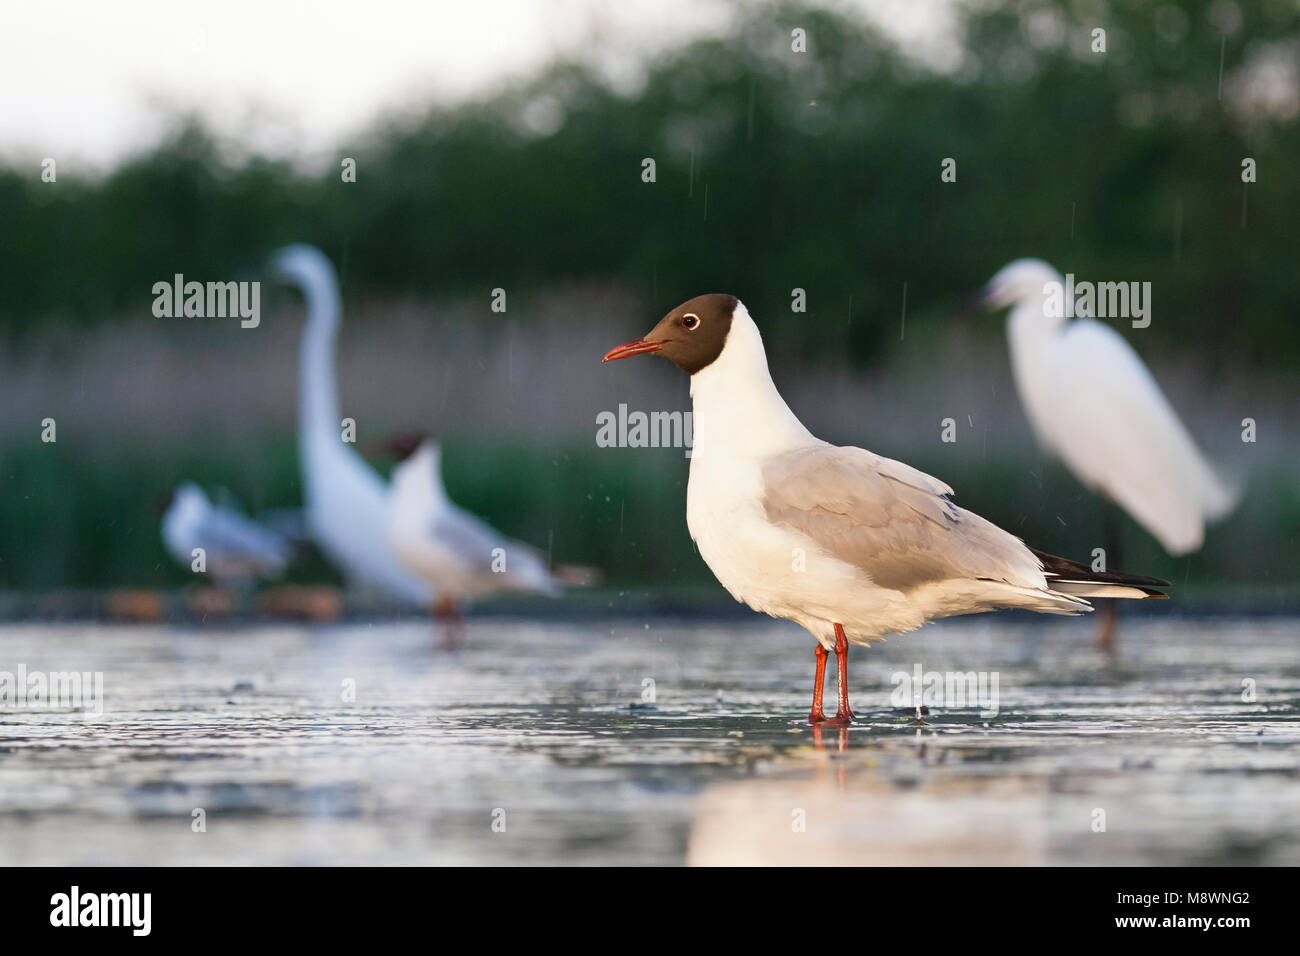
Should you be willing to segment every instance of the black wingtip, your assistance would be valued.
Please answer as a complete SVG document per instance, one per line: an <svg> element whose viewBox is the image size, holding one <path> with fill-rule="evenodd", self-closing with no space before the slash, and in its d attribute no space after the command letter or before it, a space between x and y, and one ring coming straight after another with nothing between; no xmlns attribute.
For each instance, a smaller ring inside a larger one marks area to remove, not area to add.
<svg viewBox="0 0 1300 956"><path fill-rule="evenodd" d="M1041 561L1045 572L1076 581L1082 581L1132 586L1142 589L1171 587L1170 582L1155 577L1132 574L1118 570L1094 571L1088 566L1072 560L1040 551L1032 547L1028 549ZM1158 596L1168 599L1168 595L1161 594Z"/></svg>

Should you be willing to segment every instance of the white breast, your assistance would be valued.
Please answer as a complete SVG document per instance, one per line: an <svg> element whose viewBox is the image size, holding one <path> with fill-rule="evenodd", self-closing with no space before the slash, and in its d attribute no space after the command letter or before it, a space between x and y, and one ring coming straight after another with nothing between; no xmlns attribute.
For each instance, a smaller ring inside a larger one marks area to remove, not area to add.
<svg viewBox="0 0 1300 956"><path fill-rule="evenodd" d="M771 380L759 331L741 303L736 310L726 345L718 359L692 377L694 441L687 495L687 525L705 563L731 595L758 611L798 622L828 647L834 644L833 622L854 628L853 640L866 641L889 631L919 626L921 619L911 610L900 605L901 595L874 586L859 570L821 551L812 541L788 527L768 522L763 506L762 461L806 445L820 445L785 404Z"/></svg>

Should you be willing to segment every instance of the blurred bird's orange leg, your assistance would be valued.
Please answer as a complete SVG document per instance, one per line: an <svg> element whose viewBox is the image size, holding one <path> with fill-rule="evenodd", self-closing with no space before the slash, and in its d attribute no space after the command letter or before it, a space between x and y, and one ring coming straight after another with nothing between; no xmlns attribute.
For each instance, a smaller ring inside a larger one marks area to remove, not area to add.
<svg viewBox="0 0 1300 956"><path fill-rule="evenodd" d="M847 687L847 662L848 640L841 624L835 622L834 627L836 638L835 650L837 658L838 704L837 712L831 722L846 724L855 717L849 705Z"/></svg>
<svg viewBox="0 0 1300 956"><path fill-rule="evenodd" d="M809 723L816 725L827 719L823 710L823 694L825 670L828 652L819 642L815 647L816 663L814 690L812 708L808 718Z"/></svg>
<svg viewBox="0 0 1300 956"><path fill-rule="evenodd" d="M439 645L440 650L457 650L463 642L463 620L459 608L451 598L443 596L431 608L432 616L436 619L442 621L442 639Z"/></svg>
<svg viewBox="0 0 1300 956"><path fill-rule="evenodd" d="M1099 599L1099 624L1096 642L1098 649L1112 653L1115 649L1115 636L1117 628L1118 608L1118 600Z"/></svg>
<svg viewBox="0 0 1300 956"><path fill-rule="evenodd" d="M1103 505L1103 529L1106 567L1111 569L1123 567L1123 540L1121 518L1117 505L1107 500ZM1114 652L1116 645L1116 635L1120 601L1112 599L1101 599L1097 603L1099 621L1096 642L1097 648L1106 652Z"/></svg>

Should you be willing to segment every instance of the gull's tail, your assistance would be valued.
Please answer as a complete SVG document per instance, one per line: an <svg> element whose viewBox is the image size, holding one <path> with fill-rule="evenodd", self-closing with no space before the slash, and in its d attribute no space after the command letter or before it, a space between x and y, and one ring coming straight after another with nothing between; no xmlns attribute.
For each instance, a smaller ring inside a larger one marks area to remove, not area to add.
<svg viewBox="0 0 1300 956"><path fill-rule="evenodd" d="M1168 599L1168 595L1159 589L1169 587L1169 582L1158 578L1136 575L1118 571L1094 571L1088 566L1072 560L1052 555L1030 548L1041 563L1049 586L1054 591L1085 598L1156 599Z"/></svg>

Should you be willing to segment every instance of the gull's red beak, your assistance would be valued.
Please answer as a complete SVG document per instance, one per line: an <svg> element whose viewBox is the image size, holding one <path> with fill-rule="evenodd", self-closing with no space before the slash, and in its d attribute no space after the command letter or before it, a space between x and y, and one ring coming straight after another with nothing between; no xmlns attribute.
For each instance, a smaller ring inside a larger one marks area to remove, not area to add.
<svg viewBox="0 0 1300 956"><path fill-rule="evenodd" d="M647 354L659 351L667 343L648 341L643 338L624 343L610 350L604 355L603 362L621 359L641 354Z"/></svg>

